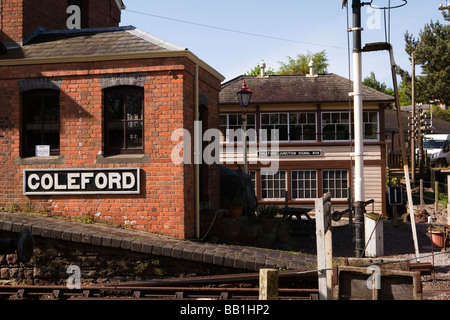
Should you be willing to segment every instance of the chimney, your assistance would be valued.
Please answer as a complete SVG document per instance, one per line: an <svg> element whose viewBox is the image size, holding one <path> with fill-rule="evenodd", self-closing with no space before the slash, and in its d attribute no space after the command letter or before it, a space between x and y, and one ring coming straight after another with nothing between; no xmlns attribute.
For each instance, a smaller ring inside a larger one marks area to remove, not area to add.
<svg viewBox="0 0 450 320"><path fill-rule="evenodd" d="M310 77L315 77L319 76L315 73L315 64L313 60L312 59L309 63L310 72L309 75L306 76Z"/></svg>
<svg viewBox="0 0 450 320"><path fill-rule="evenodd" d="M260 67L260 71L261 71L260 75L261 77L265 77L266 62L265 64L264 60L262 60L259 65Z"/></svg>
<svg viewBox="0 0 450 320"><path fill-rule="evenodd" d="M52 30L65 30L68 28L67 23L70 18L79 18L79 17L67 12L69 5L74 4L80 6L81 12L82 28L93 28L118 27L121 19L121 12L124 8L123 2L119 0L112 1L112 0L43 0L36 1L20 0L2 0L0 3L0 14L2 21L0 28L1 37L3 44L9 47L16 44L23 45L36 31L41 29Z"/></svg>

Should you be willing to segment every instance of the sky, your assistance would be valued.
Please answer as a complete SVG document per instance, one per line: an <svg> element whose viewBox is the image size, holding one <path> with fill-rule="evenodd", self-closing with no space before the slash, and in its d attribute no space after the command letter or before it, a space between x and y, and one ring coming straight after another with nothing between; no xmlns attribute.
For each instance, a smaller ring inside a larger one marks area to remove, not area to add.
<svg viewBox="0 0 450 320"><path fill-rule="evenodd" d="M172 0L158 1L124 0L126 8L122 13L121 26L131 25L162 39L188 49L224 76L226 82L247 72L264 60L268 68L278 70L281 61L286 62L288 56L293 57L300 53L305 54L309 51L313 53L326 50L329 65L328 72L352 79L352 61L348 58L347 8L342 9L341 0L318 0L314 1L298 0L229 0L225 1L211 0ZM408 56L405 52L405 43L404 36L407 31L417 38L422 28L432 20L446 23L438 9L441 1L445 4L445 0L407 0L407 4L399 8L390 10L377 10L367 5L362 8L362 43L383 42L388 38L394 48L396 64L410 72L412 67ZM363 53L363 78L374 72L378 80L392 88L392 81L388 51ZM403 4L405 0L373 0L372 5L378 7L397 6ZM352 25L350 7L348 22ZM352 48L352 35L350 34L350 51ZM415 71L420 74L420 65Z"/></svg>

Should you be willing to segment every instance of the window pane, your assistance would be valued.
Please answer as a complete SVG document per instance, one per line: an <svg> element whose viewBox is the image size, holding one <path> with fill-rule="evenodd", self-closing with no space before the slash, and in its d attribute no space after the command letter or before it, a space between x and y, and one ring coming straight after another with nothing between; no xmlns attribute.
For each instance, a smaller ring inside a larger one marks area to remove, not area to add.
<svg viewBox="0 0 450 320"><path fill-rule="evenodd" d="M291 125L289 131L290 129L290 139L291 141L300 140L304 140L302 134L302 127L299 125Z"/></svg>
<svg viewBox="0 0 450 320"><path fill-rule="evenodd" d="M143 102L142 95L140 94L128 94L126 97L126 106L127 120L142 120L143 112Z"/></svg>
<svg viewBox="0 0 450 320"><path fill-rule="evenodd" d="M270 114L270 124L277 124L279 123L279 119L278 114Z"/></svg>
<svg viewBox="0 0 450 320"><path fill-rule="evenodd" d="M255 128L256 120L256 115L254 114L247 114L247 127L251 127Z"/></svg>
<svg viewBox="0 0 450 320"><path fill-rule="evenodd" d="M323 170L323 192L325 193L330 192L333 199L348 199L348 170Z"/></svg>
<svg viewBox="0 0 450 320"><path fill-rule="evenodd" d="M316 129L315 125L304 125L303 128L303 140L316 140Z"/></svg>
<svg viewBox="0 0 450 320"><path fill-rule="evenodd" d="M279 140L282 141L287 141L288 139L288 130L287 126L283 125L278 125L273 127L275 128L273 129L278 129L279 131Z"/></svg>
<svg viewBox="0 0 450 320"><path fill-rule="evenodd" d="M143 126L142 121L132 121L127 123L127 132L126 136L127 138L127 142L126 144L127 148L142 148L143 146Z"/></svg>
<svg viewBox="0 0 450 320"><path fill-rule="evenodd" d="M314 170L292 170L291 173L291 189L292 191L291 195L293 199L311 199L316 197L317 193L316 186L317 172Z"/></svg>
<svg viewBox="0 0 450 320"><path fill-rule="evenodd" d="M323 136L323 140L336 140L335 132L335 128L334 125L325 125L322 130Z"/></svg>
<svg viewBox="0 0 450 320"><path fill-rule="evenodd" d="M107 94L106 99L106 107L107 115L106 115L108 120L123 120L124 118L123 99L122 95L118 94Z"/></svg>
<svg viewBox="0 0 450 320"><path fill-rule="evenodd" d="M298 123L297 118L298 114L296 113L290 113L289 116L289 121L290 125L294 125Z"/></svg>
<svg viewBox="0 0 450 320"><path fill-rule="evenodd" d="M261 177L261 195L263 199L280 199L284 198L284 193L286 185L286 171L279 171L275 174L272 172L268 172L263 170Z"/></svg>
<svg viewBox="0 0 450 320"><path fill-rule="evenodd" d="M109 121L107 125L108 135L108 142L109 140L108 147L111 149L123 149L125 145L124 144L124 127L122 122L113 122Z"/></svg>

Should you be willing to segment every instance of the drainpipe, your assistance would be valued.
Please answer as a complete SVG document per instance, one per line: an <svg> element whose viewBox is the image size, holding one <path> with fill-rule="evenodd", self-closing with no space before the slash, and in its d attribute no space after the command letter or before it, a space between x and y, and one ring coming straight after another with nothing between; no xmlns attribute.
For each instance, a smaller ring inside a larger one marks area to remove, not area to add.
<svg viewBox="0 0 450 320"><path fill-rule="evenodd" d="M195 64L194 68L194 161L195 197L194 201L195 221L195 237L200 240L200 171L202 139L202 134L201 123L198 122L199 116L199 68L198 64Z"/></svg>

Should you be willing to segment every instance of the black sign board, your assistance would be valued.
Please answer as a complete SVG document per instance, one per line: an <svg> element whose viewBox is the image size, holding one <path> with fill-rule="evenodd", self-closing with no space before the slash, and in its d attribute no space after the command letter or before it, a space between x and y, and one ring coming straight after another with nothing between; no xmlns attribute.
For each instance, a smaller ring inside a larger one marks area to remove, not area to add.
<svg viewBox="0 0 450 320"><path fill-rule="evenodd" d="M23 181L24 194L29 195L65 195L88 194L140 194L140 168L116 168L114 169L60 169L38 170L24 170Z"/></svg>
<svg viewBox="0 0 450 320"><path fill-rule="evenodd" d="M401 187L389 187L388 193L389 203L391 205L402 205L403 203L403 188Z"/></svg>
<svg viewBox="0 0 450 320"><path fill-rule="evenodd" d="M258 156L263 157L272 157L293 156L322 156L322 151L318 150L316 151L262 151L258 152Z"/></svg>

